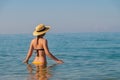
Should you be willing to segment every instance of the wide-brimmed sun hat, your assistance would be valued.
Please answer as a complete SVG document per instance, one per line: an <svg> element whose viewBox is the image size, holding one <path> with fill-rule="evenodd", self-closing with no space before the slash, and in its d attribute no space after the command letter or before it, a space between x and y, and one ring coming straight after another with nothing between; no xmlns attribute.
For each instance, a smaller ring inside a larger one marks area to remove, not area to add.
<svg viewBox="0 0 120 80"><path fill-rule="evenodd" d="M40 25L36 26L35 31L33 33L34 36L38 36L43 34L49 31L50 27L51 26L46 26L43 24L38 24Z"/></svg>

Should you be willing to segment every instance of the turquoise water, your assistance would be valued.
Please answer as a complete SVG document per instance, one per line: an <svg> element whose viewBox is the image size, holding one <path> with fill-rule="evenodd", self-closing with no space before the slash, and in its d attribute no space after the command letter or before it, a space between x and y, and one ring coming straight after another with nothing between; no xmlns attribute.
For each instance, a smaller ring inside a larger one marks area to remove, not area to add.
<svg viewBox="0 0 120 80"><path fill-rule="evenodd" d="M48 58L47 57L48 62L48 66L53 66L47 70L50 75L49 80L120 80L120 33L76 33L64 34L58 33L60 34L47 34L46 37L48 39L49 47L50 51L57 57L63 60L64 60L65 63L63 64L54 64L56 63L52 60ZM29 71L27 69L28 66L22 63L22 62L25 57L26 56L30 41L33 37L31 34L13 34L5 35L1 34L0 37L0 80L38 80L32 78L34 77L36 72L35 70L35 66L33 65L31 65L33 70L32 73L29 73ZM34 53L31 59L30 60L30 64L33 59L35 55Z"/></svg>

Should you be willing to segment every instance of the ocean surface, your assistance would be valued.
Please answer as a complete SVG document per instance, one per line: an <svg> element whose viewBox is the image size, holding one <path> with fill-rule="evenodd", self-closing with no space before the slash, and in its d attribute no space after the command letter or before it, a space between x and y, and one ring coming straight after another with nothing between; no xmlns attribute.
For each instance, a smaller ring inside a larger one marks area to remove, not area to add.
<svg viewBox="0 0 120 80"><path fill-rule="evenodd" d="M45 36L48 40L48 44L49 48L53 55L54 55L58 58L63 60L65 64L57 64L52 60L48 57L47 56L48 66L49 67L46 71L45 77L46 75L48 79L49 80L120 80L120 33L64 33L52 34L50 33ZM23 61L27 53L29 46L30 41L34 38L31 34L0 34L0 80L38 80L35 76L37 71L35 66L31 64L31 63L34 58L35 54L34 53L30 59L29 64L30 65L23 64L22 60ZM38 79L41 80L48 80L46 79Z"/></svg>

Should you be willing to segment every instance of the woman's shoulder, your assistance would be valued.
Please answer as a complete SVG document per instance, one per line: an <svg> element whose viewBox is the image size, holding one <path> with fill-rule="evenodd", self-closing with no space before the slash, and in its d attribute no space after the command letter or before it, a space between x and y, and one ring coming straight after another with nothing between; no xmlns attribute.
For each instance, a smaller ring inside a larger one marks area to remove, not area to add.
<svg viewBox="0 0 120 80"><path fill-rule="evenodd" d="M33 42L36 40L36 39L35 38L30 41Z"/></svg>
<svg viewBox="0 0 120 80"><path fill-rule="evenodd" d="M46 38L42 38L42 40L48 40Z"/></svg>
<svg viewBox="0 0 120 80"><path fill-rule="evenodd" d="M48 40L45 38L41 38L41 40L45 42L46 41Z"/></svg>

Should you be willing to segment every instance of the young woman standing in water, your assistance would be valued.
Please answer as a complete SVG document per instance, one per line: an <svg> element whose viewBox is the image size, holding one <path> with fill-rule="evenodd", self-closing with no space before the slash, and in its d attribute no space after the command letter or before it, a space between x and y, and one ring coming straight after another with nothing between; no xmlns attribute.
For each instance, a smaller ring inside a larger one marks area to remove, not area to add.
<svg viewBox="0 0 120 80"><path fill-rule="evenodd" d="M24 63L28 63L29 60L33 53L33 50L37 51L36 52L36 56L32 63L36 65L39 65L43 67L46 67L47 65L46 55L55 61L55 62L60 64L64 62L63 61L58 59L53 55L52 54L49 50L48 46L47 39L43 38L46 32L48 32L50 28L50 26L45 26L44 24L40 24L35 28L35 32L34 30L33 35L37 37L35 38L31 41L30 47L28 51L28 53L24 61Z"/></svg>

